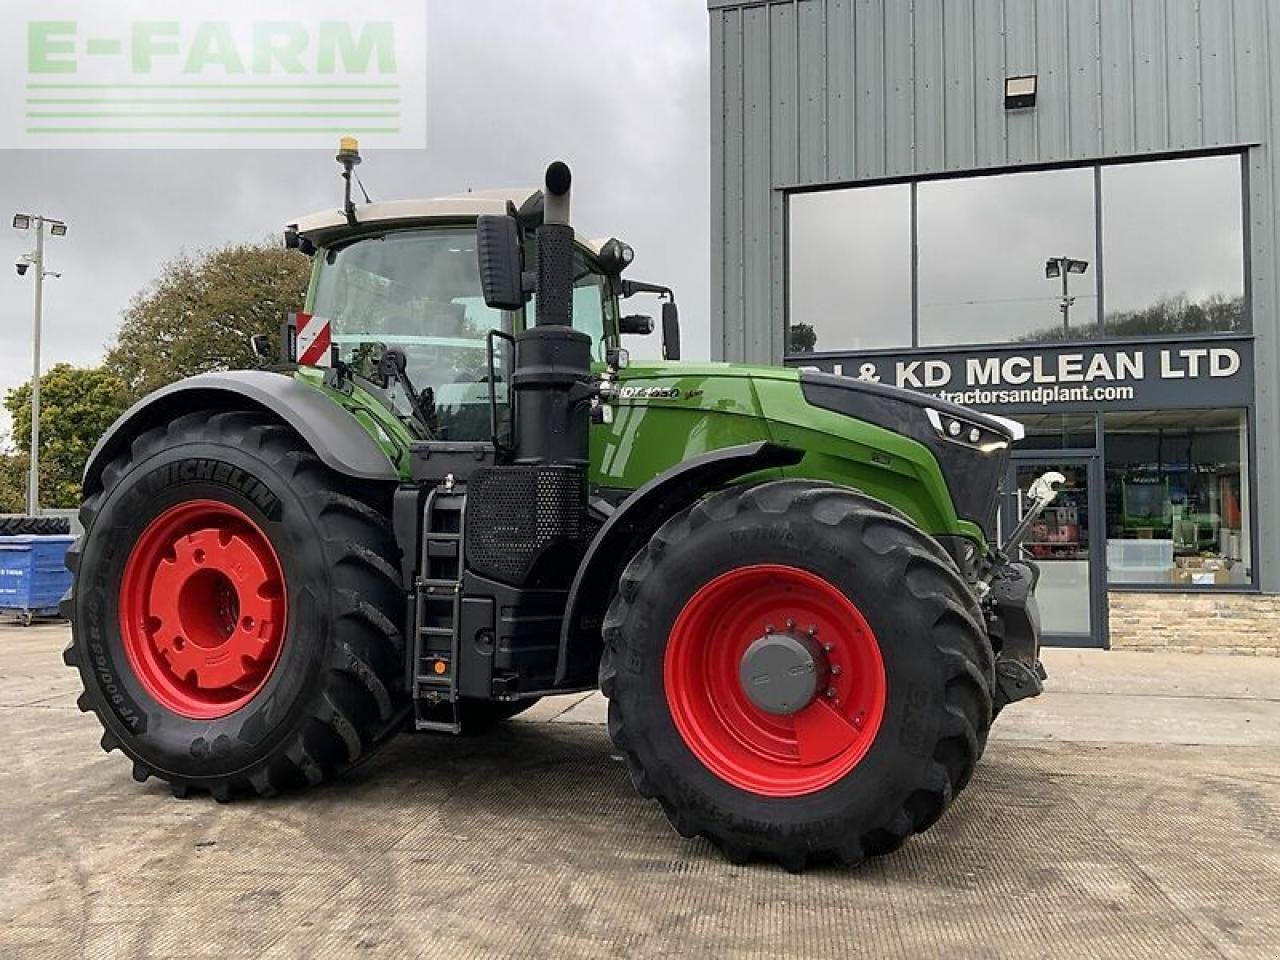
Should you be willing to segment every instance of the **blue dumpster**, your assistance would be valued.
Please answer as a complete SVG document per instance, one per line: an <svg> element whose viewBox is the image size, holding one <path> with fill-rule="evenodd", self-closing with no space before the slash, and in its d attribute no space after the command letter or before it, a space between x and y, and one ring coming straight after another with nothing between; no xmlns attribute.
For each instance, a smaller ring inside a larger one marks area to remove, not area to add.
<svg viewBox="0 0 1280 960"><path fill-rule="evenodd" d="M72 576L65 566L65 556L75 536L0 536L0 614L16 615L29 623L34 616L56 614L59 602L71 586Z"/></svg>

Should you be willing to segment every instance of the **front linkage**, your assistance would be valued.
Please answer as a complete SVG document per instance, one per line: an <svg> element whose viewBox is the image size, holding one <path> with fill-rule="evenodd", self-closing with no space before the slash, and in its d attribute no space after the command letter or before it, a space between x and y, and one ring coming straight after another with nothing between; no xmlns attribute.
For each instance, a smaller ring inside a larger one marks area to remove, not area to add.
<svg viewBox="0 0 1280 960"><path fill-rule="evenodd" d="M1048 472L1033 482L1027 494L1030 501L1022 518L991 558L989 568L978 584L987 614L988 632L994 648L999 651L996 661L996 689L995 708L997 713L1010 703L1041 694L1047 675L1039 658L1040 620L1034 592L1040 576L1039 566L1028 559L1010 559L1019 555L1021 545L1035 522L1057 497L1059 488L1067 479L1059 472Z"/></svg>

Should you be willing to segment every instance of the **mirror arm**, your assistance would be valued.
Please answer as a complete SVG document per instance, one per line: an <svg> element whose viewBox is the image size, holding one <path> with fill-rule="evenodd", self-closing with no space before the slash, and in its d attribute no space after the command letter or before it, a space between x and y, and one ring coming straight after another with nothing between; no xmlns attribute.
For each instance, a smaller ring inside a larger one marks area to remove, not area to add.
<svg viewBox="0 0 1280 960"><path fill-rule="evenodd" d="M626 279L622 279L621 284L621 293L624 298L629 298L641 293L648 293L657 294L674 301L674 294L671 288L661 285Z"/></svg>
<svg viewBox="0 0 1280 960"><path fill-rule="evenodd" d="M389 383L394 380L406 395L413 413L427 433L429 440L435 433L435 413L434 390L429 386L418 392L407 372L407 367L404 352L396 348L386 348L378 362L378 373Z"/></svg>

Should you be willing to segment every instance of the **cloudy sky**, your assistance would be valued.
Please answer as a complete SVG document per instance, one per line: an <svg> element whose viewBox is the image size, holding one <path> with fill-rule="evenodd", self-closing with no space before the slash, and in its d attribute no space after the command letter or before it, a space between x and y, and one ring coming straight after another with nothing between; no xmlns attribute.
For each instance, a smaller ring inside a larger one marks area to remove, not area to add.
<svg viewBox="0 0 1280 960"><path fill-rule="evenodd" d="M606 2L599 0L430 0L428 8L428 148L424 151L367 151L360 175L375 199L434 196L478 188L537 184L548 160L563 157L575 168L576 225L589 236L618 235L636 246L635 277L670 283L680 295L688 357L707 356L709 247L708 15L704 3L693 0ZM32 276L20 280L10 265L31 247L32 235L8 230L10 213L21 210L63 219L71 225L68 237L48 241L48 267L65 275L46 284L44 363L94 364L111 340L122 310L176 252L271 236L299 215L335 206L341 189L331 151L96 151L0 150L5 172L0 181L0 256L9 257L0 276L0 391L30 377Z"/></svg>

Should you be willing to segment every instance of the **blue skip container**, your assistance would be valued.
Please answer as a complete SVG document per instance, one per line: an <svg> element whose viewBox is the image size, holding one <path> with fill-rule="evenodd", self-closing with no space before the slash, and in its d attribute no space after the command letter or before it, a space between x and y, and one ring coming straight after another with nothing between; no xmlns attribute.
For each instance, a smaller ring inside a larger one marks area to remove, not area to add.
<svg viewBox="0 0 1280 960"><path fill-rule="evenodd" d="M28 624L34 616L56 614L59 602L71 587L72 576L65 566L65 555L76 537L67 535L0 537L0 613L20 616Z"/></svg>

